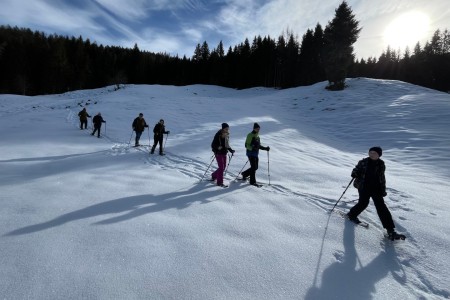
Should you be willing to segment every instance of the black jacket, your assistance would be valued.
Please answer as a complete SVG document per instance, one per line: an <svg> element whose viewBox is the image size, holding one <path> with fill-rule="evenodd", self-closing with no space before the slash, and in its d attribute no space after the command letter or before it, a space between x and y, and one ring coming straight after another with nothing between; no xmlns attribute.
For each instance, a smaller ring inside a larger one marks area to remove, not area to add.
<svg viewBox="0 0 450 300"><path fill-rule="evenodd" d="M148 125L147 124L144 118L140 119L138 116L137 118L135 118L132 124L132 128L137 132L143 132Z"/></svg>
<svg viewBox="0 0 450 300"><path fill-rule="evenodd" d="M165 129L165 125L162 124L158 122L154 127L153 132L154 134L159 136L159 135L163 136L161 135L166 134L168 133Z"/></svg>
<svg viewBox="0 0 450 300"><path fill-rule="evenodd" d="M105 123L107 121L103 121L105 120L101 117L103 116L97 115L93 117L93 123L95 127L101 127L101 123Z"/></svg>
<svg viewBox="0 0 450 300"><path fill-rule="evenodd" d="M219 130L215 135L211 144L212 151L216 154L227 154L228 151L233 152L234 152L228 144L228 135L227 137L223 137L222 134L222 130Z"/></svg>
<svg viewBox="0 0 450 300"><path fill-rule="evenodd" d="M384 161L380 159L373 161L368 157L359 161L358 163L352 171L351 176L355 178L354 185L359 191L367 191L374 192L382 196L386 196L386 188L385 169L386 169Z"/></svg>

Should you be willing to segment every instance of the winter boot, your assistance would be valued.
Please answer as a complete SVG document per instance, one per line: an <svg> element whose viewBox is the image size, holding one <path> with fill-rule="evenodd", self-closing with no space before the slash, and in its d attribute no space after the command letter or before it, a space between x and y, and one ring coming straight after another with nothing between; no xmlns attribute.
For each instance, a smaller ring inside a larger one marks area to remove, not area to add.
<svg viewBox="0 0 450 300"><path fill-rule="evenodd" d="M361 223L361 221L357 218L359 217L355 217L351 215L348 213L347 216L349 220L357 224Z"/></svg>
<svg viewBox="0 0 450 300"><path fill-rule="evenodd" d="M155 147L152 147L150 153L150 154L154 154Z"/></svg>
<svg viewBox="0 0 450 300"><path fill-rule="evenodd" d="M388 237L389 239L393 241L396 240L405 240L405 235L396 233L394 229L387 229Z"/></svg>

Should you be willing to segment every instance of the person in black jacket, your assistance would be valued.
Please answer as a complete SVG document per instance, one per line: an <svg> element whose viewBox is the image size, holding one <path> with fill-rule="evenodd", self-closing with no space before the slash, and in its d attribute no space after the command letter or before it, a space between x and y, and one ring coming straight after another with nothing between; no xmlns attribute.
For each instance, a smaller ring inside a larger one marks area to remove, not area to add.
<svg viewBox="0 0 450 300"><path fill-rule="evenodd" d="M225 168L227 161L227 155L228 151L234 154L235 152L229 145L229 125L226 123L222 123L221 128L215 135L211 144L212 151L214 152L218 165L218 169L212 173L211 181L217 180L217 185L224 187L223 181L223 177Z"/></svg>
<svg viewBox="0 0 450 300"><path fill-rule="evenodd" d="M140 146L139 141L143 131L146 129L144 128L148 128L148 126L144 118L142 113L140 113L138 117L133 120L132 127L135 132L136 132L135 143L135 147Z"/></svg>
<svg viewBox="0 0 450 300"><path fill-rule="evenodd" d="M93 135L94 135L97 130L98 132L98 133L97 137L100 138L100 131L102 123L106 123L106 122L102 117L100 112L95 116L93 118L93 122L94 128L92 133L90 134Z"/></svg>
<svg viewBox="0 0 450 300"><path fill-rule="evenodd" d="M359 223L358 215L367 208L370 198L372 198L378 214L383 226L387 231L389 238L393 240L401 238L401 235L397 234L394 229L395 227L392 216L383 199L387 194L386 192L385 165L384 161L380 159L382 152L382 148L377 146L369 149L369 157L360 160L350 175L354 178L354 186L358 189L359 197L358 203L353 207L350 210L347 215L349 219L356 223Z"/></svg>
<svg viewBox="0 0 450 300"><path fill-rule="evenodd" d="M163 148L163 134L170 134L170 131L166 131L165 128L164 121L165 120L161 119L160 120L155 126L153 130L154 136L154 143L151 149L150 153L153 154L158 143L159 143L159 153L160 155L164 155Z"/></svg>
<svg viewBox="0 0 450 300"><path fill-rule="evenodd" d="M88 114L88 113L86 109L87 108L83 108L78 114L80 122L80 129L82 130L84 126L84 129L87 129L88 118L92 117Z"/></svg>

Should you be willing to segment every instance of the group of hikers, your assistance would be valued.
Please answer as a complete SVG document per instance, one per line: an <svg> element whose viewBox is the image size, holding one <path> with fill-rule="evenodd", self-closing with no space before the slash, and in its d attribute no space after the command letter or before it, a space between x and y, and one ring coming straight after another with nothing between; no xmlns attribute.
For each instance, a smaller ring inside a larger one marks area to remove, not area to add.
<svg viewBox="0 0 450 300"><path fill-rule="evenodd" d="M154 154L155 149L159 143L159 154L164 156L163 145L163 134L170 134L170 131L166 131L163 119L160 119L158 123L154 126L153 130L154 136L154 143L151 149L150 154ZM135 132L135 147L140 146L139 141L142 134L145 129L149 127L146 122L141 112L138 117L135 118L132 124L132 127Z"/></svg>
<svg viewBox="0 0 450 300"><path fill-rule="evenodd" d="M352 180L358 191L359 196L358 203L352 207L346 215L349 220L355 223L360 223L358 217L367 207L371 197L373 201L379 218L384 228L386 229L388 238L392 240L401 239L405 239L404 235L395 232L395 227L392 216L384 201L386 195L385 162L380 158L382 155L382 148L378 146L369 148L368 157L359 161L351 173ZM223 179L227 161L227 156L229 151L232 155L236 152L231 147L229 141L230 133L228 123L222 123L221 127L214 136L211 145L218 167L211 175L210 181L216 182L217 186L225 187ZM259 157L259 150L270 151L270 147L261 145L259 134L261 126L254 122L253 129L247 136L245 141L246 155L251 166L240 174L240 180L245 181L249 179L250 185L260 186L256 180L256 172L258 169ZM153 154L157 145L159 144L159 154L164 156L163 147L163 134L168 134L171 132L165 130L164 120L160 119L153 129L154 137L154 143L149 153ZM136 134L135 139L135 146L140 146L139 141L143 131L149 127L143 117L141 112L138 117L133 120L132 127ZM107 123L103 119L100 112L93 119L94 128L91 136L97 131L100 138L100 129L102 123ZM80 121L80 129L87 128L87 118L90 117L85 108L79 113Z"/></svg>
<svg viewBox="0 0 450 300"><path fill-rule="evenodd" d="M226 123L222 123L221 128L215 135L211 143L211 147L216 159L218 167L216 171L211 174L211 181L216 181L218 186L226 187L223 182L223 175L227 161L227 154L229 151L232 155L236 152L229 146L229 125ZM261 146L259 134L260 128L259 123L254 123L252 132L247 135L245 143L246 153L251 167L241 173L241 180L246 181L248 177L250 180L250 185L259 186L256 180L256 171L258 168L259 158L258 160L259 150L269 151L270 147Z"/></svg>
<svg viewBox="0 0 450 300"><path fill-rule="evenodd" d="M163 134L170 134L170 131L165 130L164 120L160 119L158 123L154 127L153 131L154 135L154 143L151 149L150 153L154 154L155 149L159 143L159 154L164 156L163 145ZM142 134L145 129L149 127L146 122L141 112L133 121L132 128L135 133L135 147L140 146L139 142ZM99 139L102 123L106 123L106 122L101 115L100 111L92 120L93 124L93 132L90 134L94 136L96 132ZM87 112L86 108L83 108L78 114L80 121L80 130L87 129L88 118L92 117Z"/></svg>
<svg viewBox="0 0 450 300"><path fill-rule="evenodd" d="M97 137L100 138L100 132L102 123L106 123L106 122L102 117L100 112L98 112L96 116L94 116L92 121L93 123L93 132L90 134L94 136L97 131ZM80 130L87 129L88 119L89 118L91 118L86 109L87 108L83 108L78 114L80 122Z"/></svg>

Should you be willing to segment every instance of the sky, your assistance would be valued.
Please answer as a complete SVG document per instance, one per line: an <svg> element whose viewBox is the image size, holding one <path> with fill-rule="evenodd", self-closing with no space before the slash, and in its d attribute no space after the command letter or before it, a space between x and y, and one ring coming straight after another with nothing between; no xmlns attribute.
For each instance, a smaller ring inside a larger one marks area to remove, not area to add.
<svg viewBox="0 0 450 300"><path fill-rule="evenodd" d="M311 1L305 0L134 0L127 1L115 0L0 0L0 19L3 25L23 27L47 33L87 38L98 44L120 46L130 48L137 44L140 49L152 52L162 52L174 55L192 57L196 45L206 41L212 50L222 41L226 49L242 43L247 37L251 42L255 36L270 36L276 38L288 31L297 35L300 41L308 29L314 29L318 22L324 27L333 19L335 10L342 0ZM417 41L424 42L431 39L432 34L438 29L442 30L450 29L450 9L447 0L349 0L348 2L362 29L359 39L355 45L356 58L378 57L389 44L394 49L404 49L407 45L412 49Z"/></svg>
<svg viewBox="0 0 450 300"><path fill-rule="evenodd" d="M196 85L189 86L127 85L116 91L111 87L40 96L0 95L0 207L0 299L299 299L316 300L345 299L444 300L450 298L450 261L447 254L450 247L449 157L450 94L440 92L397 81L358 78L348 80L346 90L330 92L325 89L327 81L310 86L281 90L266 88L238 90L214 86ZM360 159L367 157L369 148L376 145L383 147L382 158L386 165L387 194L385 201L391 212L398 232L406 235L406 241L388 241L372 202L359 217L370 224L368 230L329 212L334 205L345 213L356 203L358 192L350 184L352 170ZM211 141L223 122L230 125L230 145L236 152L228 161L224 189L206 180L217 167L210 148ZM258 188L234 179L246 165L244 142L255 121L260 125L261 145L270 146L270 152L260 151L256 180L264 185ZM151 130L162 117L170 134L165 136L165 156L148 154L153 139L148 129L143 133L138 148L133 147L132 121L141 111ZM83 106L92 117L100 111L104 119L100 138L91 135L91 119L87 130L79 130L78 113Z"/></svg>

